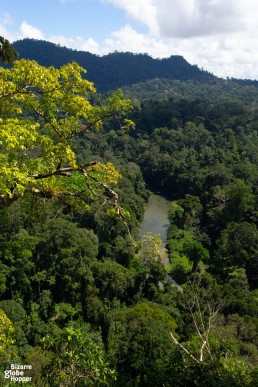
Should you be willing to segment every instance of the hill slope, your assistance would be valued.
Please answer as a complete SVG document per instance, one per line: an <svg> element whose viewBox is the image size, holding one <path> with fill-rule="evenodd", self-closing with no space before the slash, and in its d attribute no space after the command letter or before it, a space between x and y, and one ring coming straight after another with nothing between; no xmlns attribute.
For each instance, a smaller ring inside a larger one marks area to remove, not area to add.
<svg viewBox="0 0 258 387"><path fill-rule="evenodd" d="M135 54L128 52L116 52L103 56L99 56L86 52L73 50L45 41L30 39L15 41L13 45L19 54L20 58L32 59L45 66L52 66L58 67L66 63L74 60L87 70L87 78L95 83L98 91L106 91L118 88L118 87L127 86L140 82L144 82L154 78L165 78L183 81L194 80L201 82L208 82L216 78L216 77L206 71L200 69L195 65L189 64L182 56L174 55L168 58L162 59L155 59L146 54Z"/></svg>

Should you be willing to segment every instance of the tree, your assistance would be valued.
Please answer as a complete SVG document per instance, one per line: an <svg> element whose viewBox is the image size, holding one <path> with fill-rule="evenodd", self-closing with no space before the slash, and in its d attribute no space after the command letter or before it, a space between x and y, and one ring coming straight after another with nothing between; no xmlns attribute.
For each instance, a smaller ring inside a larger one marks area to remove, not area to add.
<svg viewBox="0 0 258 387"><path fill-rule="evenodd" d="M238 223L232 222L223 230L219 239L218 240L218 248L216 254L217 264L225 269L227 267L231 267L231 266L247 268L250 262L251 262L256 258L258 250L258 231L255 225L251 223L247 222Z"/></svg>
<svg viewBox="0 0 258 387"><path fill-rule="evenodd" d="M27 324L26 317L26 313L24 308L17 302L13 300L0 300L0 306L1 310L5 313L7 318L11 321L13 329L12 334L12 338L15 343L15 349L19 355L20 354L23 353L25 345L27 347L27 340L25 336L26 324ZM8 325L6 322L6 329Z"/></svg>
<svg viewBox="0 0 258 387"><path fill-rule="evenodd" d="M110 312L109 317L110 324L108 338L108 347L110 359L116 366L119 373L119 378L118 385L129 386L160 386L164 385L170 368L171 361L175 347L170 338L169 331L174 332L177 325L173 317L154 303L145 301L141 301L131 308L119 308Z"/></svg>
<svg viewBox="0 0 258 387"><path fill-rule="evenodd" d="M115 370L111 369L108 363L105 359L103 351L99 347L93 340L89 333L85 333L81 328L76 328L71 326L64 329L60 337L59 338L51 337L46 337L41 340L46 350L53 350L53 355L52 360L45 370L45 376L50 386L110 386L116 378L116 374Z"/></svg>
<svg viewBox="0 0 258 387"><path fill-rule="evenodd" d="M245 220L246 215L251 213L253 211L255 198L251 186L247 184L241 179L237 179L237 180L233 182L226 186L214 186L213 193L211 201L211 205L209 210L208 215L214 225L212 229L220 229L225 227L228 223L233 222L240 222Z"/></svg>
<svg viewBox="0 0 258 387"><path fill-rule="evenodd" d="M0 57L4 65L5 64L13 64L14 58L15 60L18 56L17 52L15 50L8 40L1 36L0 37Z"/></svg>
<svg viewBox="0 0 258 387"><path fill-rule="evenodd" d="M107 259L102 262L99 261L95 263L93 270L95 274L95 279L96 283L102 294L103 298L107 298L109 302L114 298L124 298L129 287L133 286L134 279L131 271L126 268L118 263L109 259Z"/></svg>
<svg viewBox="0 0 258 387"><path fill-rule="evenodd" d="M150 265L153 262L160 262L161 260L161 256L163 243L159 234L151 233L152 232L147 232L142 243L138 256L143 262L146 266Z"/></svg>
<svg viewBox="0 0 258 387"><path fill-rule="evenodd" d="M0 68L0 166L0 207L8 205L21 196L29 193L46 198L62 198L67 204L76 200L85 201L104 195L115 207L117 213L121 213L118 203L118 197L112 187L118 180L120 176L118 172L111 163L100 163L90 160L82 165L78 164L72 145L72 138L89 130L100 128L104 120L116 117L119 124L119 129L124 130L126 126L132 123L125 119L123 128L117 116L123 116L131 107L130 100L123 100L121 90L108 98L105 104L93 106L90 101L95 88L91 82L84 79L81 74L87 72L74 62L63 66L58 70L52 67L46 68L33 61L25 60L18 60L11 69Z"/></svg>
<svg viewBox="0 0 258 387"><path fill-rule="evenodd" d="M85 228L79 228L76 224L61 218L48 220L45 224L41 232L42 240L37 247L37 254L35 255L36 267L35 275L31 279L35 283L41 280L42 284L41 286L42 290L46 287L51 289L55 301L59 303L64 303L69 302L74 306L80 299L83 293L85 278L87 275L88 268L98 253L98 238L92 231ZM39 299L41 295L39 291ZM36 287L39 288L40 284Z"/></svg>
<svg viewBox="0 0 258 387"><path fill-rule="evenodd" d="M215 281L210 285L203 287L201 282L209 281L209 277L206 279L198 276L193 278L195 280L184 288L184 301L192 319L195 333L192 337L190 343L191 350L189 351L186 346L179 343L175 336L172 332L170 333L174 343L178 346L179 349L196 363L199 364L208 359L212 360L214 356L211 341L211 332L213 321L223 306L223 300L218 299L217 288Z"/></svg>
<svg viewBox="0 0 258 387"><path fill-rule="evenodd" d="M193 274L197 269L198 267L198 263L201 261L207 261L209 258L209 252L206 248L205 249L201 243L195 240L191 240L184 246L184 251L187 257L193 262L192 270Z"/></svg>
<svg viewBox="0 0 258 387"><path fill-rule="evenodd" d="M4 361L8 361L7 358L8 352L12 344L14 343L13 336L15 330L13 324L6 315L2 309L0 309L0 358L2 365Z"/></svg>
<svg viewBox="0 0 258 387"><path fill-rule="evenodd" d="M256 357L257 351L257 347L251 341L255 342L257 336L255 325L249 316L245 318L235 315L223 316L221 311L225 306L228 301L228 297L211 276L207 275L205 277L197 276L191 284L186 286L183 294L185 306L189 313L187 320L193 320L184 331L190 333L187 339L183 342L179 341L173 332L170 333L173 342L176 346L178 350L178 356L174 358L173 366L175 367L176 371L169 382L175 381L178 386L192 385L195 386L233 386L240 387L244 386L248 387L256 385L257 359L255 356L253 365L252 360L243 355L245 351L253 351Z"/></svg>

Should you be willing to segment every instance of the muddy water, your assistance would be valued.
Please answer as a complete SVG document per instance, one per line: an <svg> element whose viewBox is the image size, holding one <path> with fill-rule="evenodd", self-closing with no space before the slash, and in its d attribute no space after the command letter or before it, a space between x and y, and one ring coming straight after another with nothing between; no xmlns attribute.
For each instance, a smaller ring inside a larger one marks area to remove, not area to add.
<svg viewBox="0 0 258 387"><path fill-rule="evenodd" d="M160 250L161 261L166 268L169 262L168 254L166 247L167 237L167 233L169 225L168 212L170 206L170 202L162 196L154 194L151 195L145 209L144 217L142 223L140 231L142 238L148 232L159 234L163 242L163 245ZM183 290L170 275L166 274L166 281L173 283L181 293Z"/></svg>
<svg viewBox="0 0 258 387"><path fill-rule="evenodd" d="M154 194L151 195L145 209L144 217L141 226L140 233L142 237L148 232L153 232L151 233L159 234L163 243L160 253L163 265L167 266L168 262L168 256L166 248L167 236L167 232L169 225L168 213L170 202L162 196Z"/></svg>
<svg viewBox="0 0 258 387"><path fill-rule="evenodd" d="M169 225L168 213L170 202L162 196L154 194L151 195L145 209L144 218L142 222L141 229L141 236L145 235L148 232L157 233L155 234L160 234L162 240L165 244L167 240L167 232Z"/></svg>

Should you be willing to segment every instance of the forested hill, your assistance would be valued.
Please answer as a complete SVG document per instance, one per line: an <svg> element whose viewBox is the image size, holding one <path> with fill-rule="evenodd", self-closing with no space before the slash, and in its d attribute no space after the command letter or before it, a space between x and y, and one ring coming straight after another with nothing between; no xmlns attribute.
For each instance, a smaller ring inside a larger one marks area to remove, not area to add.
<svg viewBox="0 0 258 387"><path fill-rule="evenodd" d="M98 91L105 91L115 89L119 87L126 86L156 78L165 78L183 81L190 80L195 80L201 82L208 82L217 78L206 71L200 69L198 66L189 64L182 56L174 55L164 59L155 59L146 54L135 54L128 52L116 52L103 56L99 56L86 52L73 50L45 41L30 39L15 41L13 45L19 54L19 59L23 58L35 60L40 64L46 66L52 65L58 67L74 60L87 70L87 79L93 81Z"/></svg>
<svg viewBox="0 0 258 387"><path fill-rule="evenodd" d="M55 70L29 60L17 60L14 66L0 69L0 386L10 386L22 381L27 385L50 387L68 386L117 387L258 387L258 88L254 82L218 78L189 64L180 56L157 61L146 55L118 53L100 57L87 53L73 51L42 41L26 40L15 43L21 58L34 59L43 64L56 66ZM150 190L169 199L167 244L168 266L163 266L161 251L163 243L158 234L146 233L142 239L139 232ZM0 36L0 61L11 64L15 54L9 42ZM86 77L94 81L99 92L122 86L122 90L92 95L90 82L82 77L80 67L75 63L59 66L75 60L88 70ZM170 280L171 276L181 287L181 292Z"/></svg>

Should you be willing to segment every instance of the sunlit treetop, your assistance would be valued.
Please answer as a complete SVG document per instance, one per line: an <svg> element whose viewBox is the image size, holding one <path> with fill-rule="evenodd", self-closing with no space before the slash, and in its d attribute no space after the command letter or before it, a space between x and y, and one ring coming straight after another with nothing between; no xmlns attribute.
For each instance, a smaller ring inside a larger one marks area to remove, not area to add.
<svg viewBox="0 0 258 387"><path fill-rule="evenodd" d="M0 359L1 361L3 355L14 342L13 337L14 332L15 330L13 324L6 315L3 310L0 309Z"/></svg>
<svg viewBox="0 0 258 387"><path fill-rule="evenodd" d="M46 198L61 197L74 198L82 200L107 194L119 212L117 196L113 188L119 178L119 174L111 163L97 163L93 161L85 165L78 165L75 153L71 145L71 139L81 132L100 128L105 120L115 117L123 128L132 124L129 120L123 119L124 115L132 108L129 100L123 99L122 92L118 91L106 100L105 104L93 106L90 99L95 89L93 84L81 76L86 71L76 63L71 63L63 66L59 69L40 66L36 61L22 60L17 60L11 69L0 68L0 206L5 206L29 192Z"/></svg>

